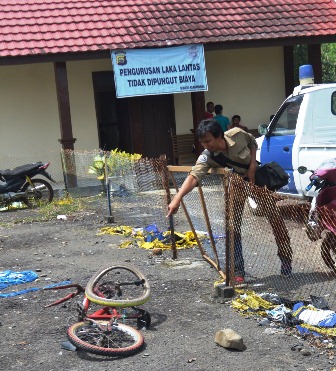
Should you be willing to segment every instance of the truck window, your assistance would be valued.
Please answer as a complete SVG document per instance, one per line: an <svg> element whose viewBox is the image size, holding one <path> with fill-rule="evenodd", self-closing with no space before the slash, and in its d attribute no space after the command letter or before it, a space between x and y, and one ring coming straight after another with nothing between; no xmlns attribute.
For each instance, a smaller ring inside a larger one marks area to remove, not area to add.
<svg viewBox="0 0 336 371"><path fill-rule="evenodd" d="M295 131L299 112L303 97L304 96L298 96L290 99L285 102L282 107L273 120L272 125L270 129L270 136L275 136L294 135Z"/></svg>
<svg viewBox="0 0 336 371"><path fill-rule="evenodd" d="M332 93L331 102L331 110L334 115L336 115L336 92L334 92Z"/></svg>

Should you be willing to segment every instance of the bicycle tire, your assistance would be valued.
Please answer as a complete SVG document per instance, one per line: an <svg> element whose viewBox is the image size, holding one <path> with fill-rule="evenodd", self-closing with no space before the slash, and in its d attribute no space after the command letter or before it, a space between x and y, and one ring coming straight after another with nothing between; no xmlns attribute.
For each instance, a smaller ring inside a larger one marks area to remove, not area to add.
<svg viewBox="0 0 336 371"><path fill-rule="evenodd" d="M23 192L27 192L29 193L28 197L23 199L23 202L30 208L41 206L44 204L51 203L54 196L54 192L52 187L47 181L38 178L34 178L30 180L34 186L43 185L44 189L40 190L39 188L37 191L33 189L29 183L25 183L22 189Z"/></svg>
<svg viewBox="0 0 336 371"><path fill-rule="evenodd" d="M332 232L328 232L328 233L324 239L321 246L321 255L323 260L327 267L331 269L332 271L336 273L336 237ZM334 255L335 259L333 257Z"/></svg>
<svg viewBox="0 0 336 371"><path fill-rule="evenodd" d="M147 302L150 298L150 286L148 281L142 273L138 269L131 265L127 263L117 263L95 274L88 282L85 290L85 294L88 299L93 302L97 304L105 306L120 307L134 307L139 306ZM139 297L116 300L115 298L107 298L101 297L95 294L94 288L99 280L108 273L113 270L125 270L132 273L137 279L142 281L143 292L141 293Z"/></svg>
<svg viewBox="0 0 336 371"><path fill-rule="evenodd" d="M99 355L106 356L125 357L136 353L141 350L144 344L144 338L140 332L130 326L123 324L113 325L111 330L102 330L100 326L108 326L109 321L98 320L94 322L79 322L74 324L68 328L67 333L68 338L71 343L78 348L87 352Z"/></svg>

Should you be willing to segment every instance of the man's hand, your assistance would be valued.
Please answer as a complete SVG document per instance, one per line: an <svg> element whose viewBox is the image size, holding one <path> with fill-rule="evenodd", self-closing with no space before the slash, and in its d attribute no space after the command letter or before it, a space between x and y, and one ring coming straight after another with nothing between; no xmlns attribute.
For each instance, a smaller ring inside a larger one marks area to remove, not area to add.
<svg viewBox="0 0 336 371"><path fill-rule="evenodd" d="M176 214L178 210L180 205L180 201L175 197L168 206L168 213L166 217L170 217L172 214Z"/></svg>
<svg viewBox="0 0 336 371"><path fill-rule="evenodd" d="M181 202L182 198L188 193L197 185L197 181L192 175L188 175L188 176L183 183L180 189L171 202L168 207L168 212L167 217L169 217L177 212Z"/></svg>
<svg viewBox="0 0 336 371"><path fill-rule="evenodd" d="M255 182L255 177L256 167L254 166L250 166L246 173L244 177L245 178L247 177L252 184L256 183Z"/></svg>
<svg viewBox="0 0 336 371"><path fill-rule="evenodd" d="M244 176L245 178L246 176L253 185L255 182L255 174L257 166L256 157L256 152L257 148L253 147L250 150L251 155L251 159L249 168Z"/></svg>

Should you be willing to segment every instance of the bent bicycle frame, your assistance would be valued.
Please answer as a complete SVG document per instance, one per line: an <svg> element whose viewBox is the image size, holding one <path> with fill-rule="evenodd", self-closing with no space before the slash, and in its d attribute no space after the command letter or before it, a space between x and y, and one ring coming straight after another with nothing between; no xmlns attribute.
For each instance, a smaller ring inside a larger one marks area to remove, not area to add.
<svg viewBox="0 0 336 371"><path fill-rule="evenodd" d="M67 285L52 287L43 289L46 290L52 290L65 289L75 287L77 290L54 302L44 307L51 307L62 303L73 298L81 293L84 293L84 297L81 307L78 303L78 308L79 316L78 320L92 319L93 320L110 320L115 321L120 319L124 322L126 320L132 319L136 319L140 321L145 317L147 312L143 309L135 307L129 307L134 313L129 313L126 308L120 308L124 311L121 314L116 307L112 306L106 306L91 313L89 311L91 301L86 297L84 288L78 284L69 284ZM101 297L104 298L104 294L100 294ZM147 322L144 326L148 327Z"/></svg>

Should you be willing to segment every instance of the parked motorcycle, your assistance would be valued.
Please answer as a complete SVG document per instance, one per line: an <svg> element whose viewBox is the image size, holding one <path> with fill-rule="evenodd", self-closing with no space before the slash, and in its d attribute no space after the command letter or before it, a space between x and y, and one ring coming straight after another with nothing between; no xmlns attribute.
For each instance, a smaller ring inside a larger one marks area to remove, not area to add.
<svg viewBox="0 0 336 371"><path fill-rule="evenodd" d="M324 162L316 169L310 177L310 183L306 188L307 192L314 187L317 194L312 200L306 228L306 232L311 241L316 241L322 237L322 231L326 231L321 247L321 255L326 265L336 273L336 158ZM299 169L300 173L304 173L306 169Z"/></svg>
<svg viewBox="0 0 336 371"><path fill-rule="evenodd" d="M41 175L53 182L55 182L46 170L50 163L37 162L37 163L26 164L15 168L14 169L0 170L0 207L8 207L14 202L22 202L30 208L41 206L52 201L54 194L53 188L46 180L34 177L37 175Z"/></svg>

